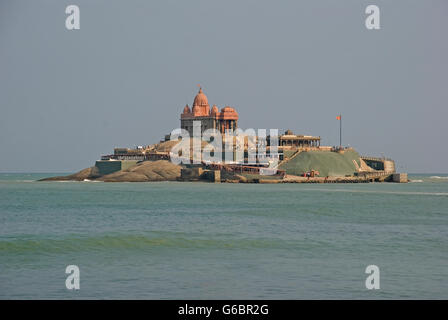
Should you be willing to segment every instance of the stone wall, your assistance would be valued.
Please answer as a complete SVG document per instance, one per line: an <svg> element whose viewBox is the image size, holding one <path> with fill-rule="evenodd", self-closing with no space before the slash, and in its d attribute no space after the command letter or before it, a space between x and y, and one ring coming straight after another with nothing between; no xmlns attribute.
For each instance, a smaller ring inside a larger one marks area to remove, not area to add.
<svg viewBox="0 0 448 320"><path fill-rule="evenodd" d="M95 173L96 175L101 176L113 173L119 171L128 169L136 165L138 161L136 160L98 160L95 164L95 169L96 167Z"/></svg>

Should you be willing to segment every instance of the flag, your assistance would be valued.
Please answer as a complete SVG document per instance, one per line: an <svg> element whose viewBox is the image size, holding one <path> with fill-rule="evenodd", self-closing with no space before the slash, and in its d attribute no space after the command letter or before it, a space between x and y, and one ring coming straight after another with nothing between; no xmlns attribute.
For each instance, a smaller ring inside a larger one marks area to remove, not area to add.
<svg viewBox="0 0 448 320"><path fill-rule="evenodd" d="M340 115L336 117L337 120L341 120L341 116Z"/></svg>

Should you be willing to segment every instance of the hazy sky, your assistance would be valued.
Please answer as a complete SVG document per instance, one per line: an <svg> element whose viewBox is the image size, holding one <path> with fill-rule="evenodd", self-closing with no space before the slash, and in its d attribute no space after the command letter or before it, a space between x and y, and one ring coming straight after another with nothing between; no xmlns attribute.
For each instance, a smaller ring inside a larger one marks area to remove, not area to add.
<svg viewBox="0 0 448 320"><path fill-rule="evenodd" d="M400 172L448 172L447 124L448 116L448 0L398 1L359 0L255 1L238 0L140 1L58 0L46 1L0 0L0 172L54 172L75 171L90 166L103 154L113 153L113 147L153 144L179 125L179 118L185 104L191 104L200 83L211 104L235 106L240 116L239 127L292 129L296 133L322 136L324 145L337 145L339 130L336 115L343 113L343 144L354 146L362 155L385 156L395 159ZM65 28L65 7L71 4L80 5L81 30L69 31ZM381 30L366 30L364 9L370 4L377 4L381 11Z"/></svg>

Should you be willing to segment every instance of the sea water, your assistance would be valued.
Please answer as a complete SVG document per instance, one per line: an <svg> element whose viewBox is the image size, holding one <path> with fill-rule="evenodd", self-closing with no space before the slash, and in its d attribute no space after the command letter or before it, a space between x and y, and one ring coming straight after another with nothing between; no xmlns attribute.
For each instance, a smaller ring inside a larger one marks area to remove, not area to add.
<svg viewBox="0 0 448 320"><path fill-rule="evenodd" d="M57 182L35 182L45 174L0 174L0 299L390 299L448 299L448 176L442 174L410 175L411 183L329 184L228 184L173 182L145 183ZM67 265L77 265L80 271L80 290L67 290L65 282L68 276L65 272ZM366 268L375 264L380 270L380 290L366 289Z"/></svg>

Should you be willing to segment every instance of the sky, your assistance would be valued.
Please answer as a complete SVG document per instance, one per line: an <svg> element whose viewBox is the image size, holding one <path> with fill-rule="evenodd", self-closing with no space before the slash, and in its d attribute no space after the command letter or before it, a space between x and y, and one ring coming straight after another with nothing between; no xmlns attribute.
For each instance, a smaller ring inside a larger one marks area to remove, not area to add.
<svg viewBox="0 0 448 320"><path fill-rule="evenodd" d="M0 0L0 172L74 172L92 165L103 154L111 154L114 147L131 147L156 143L172 130L180 126L180 114L187 103L191 106L200 84L211 105L235 107L240 116L239 128L292 130L298 134L321 136L323 145L339 145L339 124L335 116L342 114L342 143L353 147L362 155L385 156L396 160L397 171L413 173L447 173L448 65L448 0L397 0L393 1L333 0L280 1L252 0L127 1L105 0ZM72 3L80 7L80 29L68 31L65 26L65 8ZM366 6L376 4L380 10L380 30L368 30L365 26Z"/></svg>

